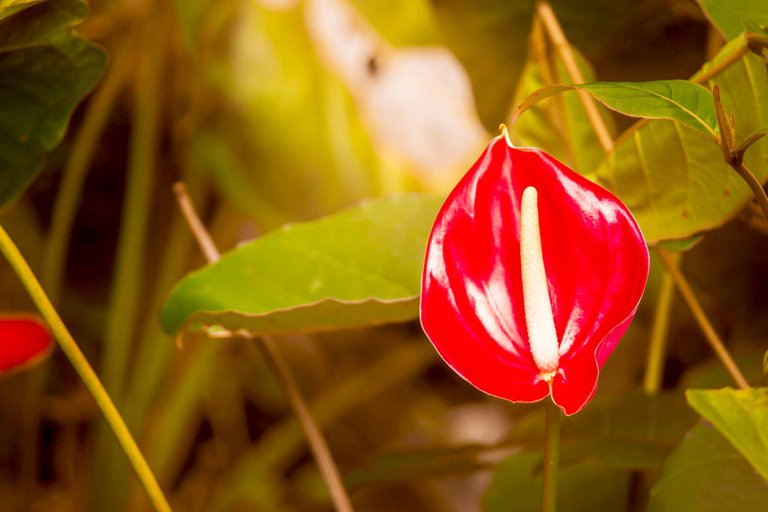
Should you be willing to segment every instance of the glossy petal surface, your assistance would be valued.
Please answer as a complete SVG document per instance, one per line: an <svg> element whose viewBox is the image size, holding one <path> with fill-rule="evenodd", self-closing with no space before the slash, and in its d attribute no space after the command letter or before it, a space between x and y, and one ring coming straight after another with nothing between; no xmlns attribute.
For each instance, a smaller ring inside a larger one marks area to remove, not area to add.
<svg viewBox="0 0 768 512"><path fill-rule="evenodd" d="M552 399L569 415L581 409L595 393L599 370L630 323L646 284L649 262L647 248L636 222L625 206L608 191L583 178L539 149L510 147L503 136L496 138L448 197L436 219L428 245L422 283L421 320L426 333L445 361L460 375L483 392L516 402L533 402L550 395L550 385L542 379L531 354L524 313L520 255L520 200L525 187L537 188L542 252L560 352L559 370L551 383Z"/></svg>
<svg viewBox="0 0 768 512"><path fill-rule="evenodd" d="M0 376L4 373L19 369L35 363L45 357L50 351L52 347L52 338L46 326L35 316L17 315L19 316L0 316Z"/></svg>

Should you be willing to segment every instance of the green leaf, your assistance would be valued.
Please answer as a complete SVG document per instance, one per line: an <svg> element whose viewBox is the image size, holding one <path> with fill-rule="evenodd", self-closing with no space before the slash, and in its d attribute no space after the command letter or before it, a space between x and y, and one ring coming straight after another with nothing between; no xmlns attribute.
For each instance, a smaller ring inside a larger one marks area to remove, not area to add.
<svg viewBox="0 0 768 512"><path fill-rule="evenodd" d="M598 179L615 193L632 211L646 238L651 243L662 240L686 238L701 231L717 227L737 214L750 195L749 189L724 162L720 148L699 133L672 121L660 120L647 122L632 128L620 137L597 171Z"/></svg>
<svg viewBox="0 0 768 512"><path fill-rule="evenodd" d="M587 463L560 468L558 472L557 509L572 512L592 512L598 510L607 510L619 512L625 510L629 481L629 472L612 470L603 466ZM494 474L492 482L483 499L483 509L488 512L504 512L512 510L516 512L537 512L541 510L542 481L541 470L542 462L540 453L516 453L500 464Z"/></svg>
<svg viewBox="0 0 768 512"><path fill-rule="evenodd" d="M562 92L572 90L582 90L588 93L609 108L629 116L650 119L667 119L676 121L701 132L716 141L718 137L716 116L711 92L700 85L684 80L663 80L646 82L600 82L572 85L556 85L543 88L535 92L522 102L513 115L513 121L528 108L543 99Z"/></svg>
<svg viewBox="0 0 768 512"><path fill-rule="evenodd" d="M705 14L727 41L747 30L751 30L753 26L764 26L768 24L768 3L763 0L740 0L736 1L730 0L697 0Z"/></svg>
<svg viewBox="0 0 768 512"><path fill-rule="evenodd" d="M724 388L717 390L688 390L686 394L689 404L702 416L714 425L764 477L768 481L768 388L754 388L739 390Z"/></svg>
<svg viewBox="0 0 768 512"><path fill-rule="evenodd" d="M724 161L719 148L700 132L667 120L643 120L630 128L616 140L614 148L597 170L597 179L619 196L635 215L647 240L652 243L663 240L686 238L703 231L715 228L736 216L752 196L750 189ZM755 55L746 54L709 81L719 86L726 111L734 114L738 142L768 124L768 78L764 61ZM761 183L768 177L768 147L764 138L747 150L745 163ZM722 62L736 47L728 45L712 62Z"/></svg>
<svg viewBox="0 0 768 512"><path fill-rule="evenodd" d="M364 202L361 206L314 221L291 225L269 233L224 255L218 262L188 275L173 290L164 308L162 319L166 331L174 332L183 325L195 322L235 329L245 328L255 333L268 334L348 328L380 323L407 321L417 317L420 278L427 238L442 198L433 196L410 195Z"/></svg>
<svg viewBox="0 0 768 512"><path fill-rule="evenodd" d="M0 7L0 42L0 151L0 206L4 205L22 191L42 166L44 154L54 148L63 138L71 113L76 105L98 80L104 68L105 56L101 50L77 36L71 27L87 14L85 3L79 0L51 0L44 2L7 2Z"/></svg>
<svg viewBox="0 0 768 512"><path fill-rule="evenodd" d="M726 440L713 428L701 424L694 427L667 461L652 491L648 508L648 512L736 512L768 510L768 485Z"/></svg>

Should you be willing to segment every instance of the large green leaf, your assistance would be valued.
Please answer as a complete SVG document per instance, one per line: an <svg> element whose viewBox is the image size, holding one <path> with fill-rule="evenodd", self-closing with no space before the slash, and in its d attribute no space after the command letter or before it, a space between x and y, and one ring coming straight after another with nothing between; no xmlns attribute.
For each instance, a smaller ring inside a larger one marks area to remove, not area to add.
<svg viewBox="0 0 768 512"><path fill-rule="evenodd" d="M572 512L590 512L601 510L620 512L626 509L626 499L629 482L629 472L621 471L590 463L585 463L574 466L562 467L558 470L557 509ZM484 510L488 512L504 512L512 510L516 512L537 512L541 510L542 483L541 468L541 455L537 453L517 453L505 460L495 471L492 482L483 500Z"/></svg>
<svg viewBox="0 0 768 512"><path fill-rule="evenodd" d="M41 168L44 155L59 143L63 137L71 114L75 106L99 79L105 64L105 54L99 49L78 36L71 27L87 14L86 4L80 0L50 0L42 2L6 2L0 5L0 120L0 207L16 196Z"/></svg>
<svg viewBox="0 0 768 512"><path fill-rule="evenodd" d="M717 390L688 390L686 394L689 404L700 414L714 425L768 481L768 388L755 388L740 390L724 388Z"/></svg>
<svg viewBox="0 0 768 512"><path fill-rule="evenodd" d="M715 228L736 214L749 196L749 189L723 161L722 154L717 146L698 132L672 121L660 120L644 123L624 133L616 142L614 148L597 170L598 179L611 189L632 211L648 241L653 242L666 239L685 238L699 231Z"/></svg>
<svg viewBox="0 0 768 512"><path fill-rule="evenodd" d="M683 80L663 80L646 82L600 82L572 85L556 85L545 87L531 94L517 109L513 117L517 116L544 98L569 90L583 90L608 107L627 116L651 119L667 119L676 121L701 132L716 141L718 137L716 117L712 95L709 90L697 84Z"/></svg>
<svg viewBox="0 0 768 512"><path fill-rule="evenodd" d="M715 228L734 217L751 197L750 189L723 160L720 150L710 139L699 132L669 120L644 120L634 125L617 140L612 151L598 169L598 178L624 201L636 217L647 239L652 242L668 239L685 238L702 231ZM720 86L723 103L727 111L734 114L738 140L768 124L768 78L764 61L755 55L746 54L710 80L710 84ZM765 141L760 141L747 151L745 163L762 183L768 175ZM713 62L722 62L726 54L734 50L730 44Z"/></svg>
<svg viewBox="0 0 768 512"><path fill-rule="evenodd" d="M366 202L358 207L314 221L291 225L269 233L224 255L218 262L188 275L173 290L165 306L162 318L165 329L172 333L186 323L196 322L236 329L245 328L255 333L278 333L346 328L381 323L406 321L417 317L421 269L429 231L441 201L440 197L410 195Z"/></svg>
<svg viewBox="0 0 768 512"><path fill-rule="evenodd" d="M718 29L726 40L730 39L745 31L756 27L768 25L768 3L764 0L697 0L709 19Z"/></svg>
<svg viewBox="0 0 768 512"><path fill-rule="evenodd" d="M652 490L648 512L736 512L768 510L768 484L717 431L707 425L697 425L690 432L667 461L659 478Z"/></svg>

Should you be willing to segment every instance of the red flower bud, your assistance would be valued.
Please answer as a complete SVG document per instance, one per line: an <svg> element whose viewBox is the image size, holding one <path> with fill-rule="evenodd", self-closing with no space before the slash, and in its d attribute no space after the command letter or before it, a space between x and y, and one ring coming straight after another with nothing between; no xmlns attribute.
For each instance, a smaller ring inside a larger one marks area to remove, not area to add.
<svg viewBox="0 0 768 512"><path fill-rule="evenodd" d="M6 372L17 370L35 363L49 354L52 348L52 338L46 326L36 316L18 315L12 316L0 316L0 375Z"/></svg>
<svg viewBox="0 0 768 512"><path fill-rule="evenodd" d="M425 332L447 364L466 380L484 392L515 402L535 402L551 394L554 401L568 416L581 410L595 393L599 371L633 317L645 287L649 269L649 256L641 231L628 209L613 194L580 176L538 148L513 148L502 135L491 141L484 153L449 195L437 217L430 236L422 279L421 320Z"/></svg>

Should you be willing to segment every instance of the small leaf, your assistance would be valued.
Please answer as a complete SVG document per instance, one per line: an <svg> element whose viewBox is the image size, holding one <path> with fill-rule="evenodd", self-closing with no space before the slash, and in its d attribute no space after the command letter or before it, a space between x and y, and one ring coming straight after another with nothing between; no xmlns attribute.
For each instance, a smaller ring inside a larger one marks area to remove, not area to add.
<svg viewBox="0 0 768 512"><path fill-rule="evenodd" d="M648 512L738 512L768 510L768 485L724 438L714 429L706 425L699 424L691 430L665 464L660 476L652 490Z"/></svg>
<svg viewBox="0 0 768 512"><path fill-rule="evenodd" d="M0 193L0 207L19 194L42 166L43 156L61 141L73 109L100 77L105 64L105 55L100 49L81 38L72 30L72 26L81 20L88 11L82 0L49 0L40 2L6 2L0 5L0 81L4 85L0 89Z"/></svg>
<svg viewBox="0 0 768 512"><path fill-rule="evenodd" d="M724 388L717 390L690 390L686 392L688 403L700 414L714 425L768 481L768 388L754 388L739 390Z"/></svg>
<svg viewBox="0 0 768 512"><path fill-rule="evenodd" d="M584 90L607 107L629 116L650 119L667 119L679 122L701 132L714 140L718 140L716 116L711 93L706 88L685 80L666 80L645 82L599 82L575 85L557 85L546 87L535 92L520 105L513 116L513 120L528 108L543 99L568 90Z"/></svg>
<svg viewBox="0 0 768 512"><path fill-rule="evenodd" d="M697 0L705 14L727 41L754 26L764 26L768 24L768 3L764 0L739 0L735 2L731 0Z"/></svg>
<svg viewBox="0 0 768 512"><path fill-rule="evenodd" d="M409 321L417 317L420 276L428 234L442 197L411 195L365 202L361 206L314 221L291 225L269 233L226 254L218 262L188 275L173 290L165 306L162 317L164 328L170 333L189 323L219 324L229 329L247 329L255 333L279 333L349 328L380 323Z"/></svg>

